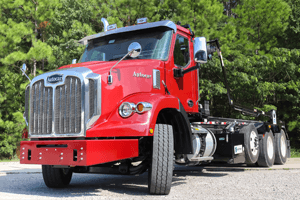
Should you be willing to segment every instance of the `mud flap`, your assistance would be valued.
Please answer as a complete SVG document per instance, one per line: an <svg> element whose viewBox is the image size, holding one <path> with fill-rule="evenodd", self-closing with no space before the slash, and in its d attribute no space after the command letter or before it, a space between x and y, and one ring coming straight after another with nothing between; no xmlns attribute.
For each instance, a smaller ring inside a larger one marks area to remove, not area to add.
<svg viewBox="0 0 300 200"><path fill-rule="evenodd" d="M244 138L244 134L215 134L215 136L217 140L217 149L214 155L214 161L217 161L226 162L230 164L245 163L245 159Z"/></svg>

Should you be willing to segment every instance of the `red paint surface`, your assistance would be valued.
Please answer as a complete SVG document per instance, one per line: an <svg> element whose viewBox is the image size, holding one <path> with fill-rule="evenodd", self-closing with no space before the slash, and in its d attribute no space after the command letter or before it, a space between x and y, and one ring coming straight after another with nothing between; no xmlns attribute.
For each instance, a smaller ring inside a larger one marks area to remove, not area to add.
<svg viewBox="0 0 300 200"><path fill-rule="evenodd" d="M165 108L170 108L179 109L179 102L177 98L171 95L144 93L139 93L130 96L124 99L116 105L110 116L104 121L99 120L94 127L86 131L86 137L108 137L112 136L116 137L127 136L152 136L149 132L150 127L154 129L157 117L160 111ZM118 109L122 102L126 102L137 103L142 101L147 102L152 104L153 108L149 111L142 114L135 113L130 117L126 118L122 118L118 113Z"/></svg>
<svg viewBox="0 0 300 200"><path fill-rule="evenodd" d="M20 148L20 164L32 164L53 165L84 166L88 166L98 164L130 158L137 157L139 153L138 148L138 139L125 139L121 140L78 140L74 141L70 140L60 141L22 141ZM67 147L47 147L37 148L37 145L67 145ZM77 149L77 161L73 161L73 149ZM29 148L31 151L31 160L28 160L28 152Z"/></svg>

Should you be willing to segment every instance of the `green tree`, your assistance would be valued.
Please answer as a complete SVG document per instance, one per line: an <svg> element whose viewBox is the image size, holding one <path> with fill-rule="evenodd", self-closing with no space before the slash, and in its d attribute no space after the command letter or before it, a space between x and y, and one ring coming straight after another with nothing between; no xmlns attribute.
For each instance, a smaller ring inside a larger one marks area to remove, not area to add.
<svg viewBox="0 0 300 200"><path fill-rule="evenodd" d="M84 50L84 46L78 44L78 40L79 40L88 35L94 34L98 26L98 21L92 18L94 10L93 4L84 0L60 0L61 7L56 7L54 10L54 14L49 26L46 27L45 32L47 32L47 39L46 43L53 49L53 56L57 59L53 62L48 64L46 70L51 70L71 63L72 59L79 59Z"/></svg>
<svg viewBox="0 0 300 200"><path fill-rule="evenodd" d="M292 49L297 48L295 49L300 49L300 0L286 0L286 1L289 5L291 9L291 13L289 17L289 24L283 36L279 38L281 43L280 46L284 47L285 48Z"/></svg>
<svg viewBox="0 0 300 200"><path fill-rule="evenodd" d="M42 41L39 30L40 23L49 20L53 14L53 8L58 5L59 7L58 0L49 1L45 0L34 0L28 1L20 0L16 1L6 0L1 0L0 5L0 9L2 14L0 22L0 37L1 45L5 47L1 54L2 57L0 61L6 65L14 65L18 63L26 61L34 66L31 69L34 76L36 75L37 66L37 62L44 59L53 60L52 52L52 48Z"/></svg>
<svg viewBox="0 0 300 200"><path fill-rule="evenodd" d="M252 55L253 53L258 54L258 53L262 54L266 53L270 51L272 47L276 47L278 40L278 36L282 35L286 29L288 25L288 20L290 12L291 11L289 5L283 0L245 0L232 11L236 14L236 18L231 18L232 22L235 26L238 34L233 46L231 47L238 49L243 54Z"/></svg>
<svg viewBox="0 0 300 200"><path fill-rule="evenodd" d="M18 69L12 70L6 67L0 67L0 74L1 77L0 82L0 157L11 157L14 155L17 143L21 140L22 131L25 127L25 123L23 118L24 106L24 96L25 88L28 82L24 82L24 79Z"/></svg>
<svg viewBox="0 0 300 200"><path fill-rule="evenodd" d="M199 1L195 0L182 0L179 4L178 9L177 16L174 16L172 20L175 21L181 21L182 24L189 24L195 33L196 36L204 36L208 39L216 35L216 33L218 30L218 22L224 18L223 11L223 5L216 0L203 0Z"/></svg>

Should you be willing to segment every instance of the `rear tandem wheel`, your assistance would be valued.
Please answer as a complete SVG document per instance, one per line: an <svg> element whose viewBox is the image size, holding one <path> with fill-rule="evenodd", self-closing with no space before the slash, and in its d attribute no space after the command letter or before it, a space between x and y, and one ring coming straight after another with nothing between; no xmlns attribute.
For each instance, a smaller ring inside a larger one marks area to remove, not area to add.
<svg viewBox="0 0 300 200"><path fill-rule="evenodd" d="M265 167L269 167L273 166L275 159L275 154L274 141L274 137L272 132L270 129L270 131L265 133L263 137L260 141L260 152L259 157L257 162L258 166Z"/></svg>
<svg viewBox="0 0 300 200"><path fill-rule="evenodd" d="M259 138L257 130L254 125L255 124L250 124L247 126L243 127L240 131L240 133L244 133L244 137L245 155L246 163L249 164L253 164L257 162L259 155L260 150L259 145Z"/></svg>
<svg viewBox="0 0 300 200"><path fill-rule="evenodd" d="M277 164L282 165L286 163L288 154L288 150L286 137L285 133L283 129L281 129L281 131L279 133L275 133L275 164Z"/></svg>

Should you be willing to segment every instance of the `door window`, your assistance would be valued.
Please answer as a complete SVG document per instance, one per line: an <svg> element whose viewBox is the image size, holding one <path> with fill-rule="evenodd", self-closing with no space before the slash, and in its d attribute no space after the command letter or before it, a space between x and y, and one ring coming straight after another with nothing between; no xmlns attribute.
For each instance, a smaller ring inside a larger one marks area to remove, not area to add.
<svg viewBox="0 0 300 200"><path fill-rule="evenodd" d="M190 60L189 51L189 43L188 39L180 35L177 35L174 50L174 64L178 66L179 67L186 67L188 64Z"/></svg>

